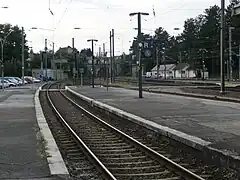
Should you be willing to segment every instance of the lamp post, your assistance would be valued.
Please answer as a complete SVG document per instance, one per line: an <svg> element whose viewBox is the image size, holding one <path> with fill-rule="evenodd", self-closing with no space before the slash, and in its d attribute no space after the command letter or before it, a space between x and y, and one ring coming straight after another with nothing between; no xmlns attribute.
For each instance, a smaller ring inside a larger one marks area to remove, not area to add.
<svg viewBox="0 0 240 180"><path fill-rule="evenodd" d="M221 72L221 90L220 92L224 94L225 92L225 71L224 54L224 25L225 21L224 18L225 4L225 0L221 0L221 16L220 33L220 56Z"/></svg>
<svg viewBox="0 0 240 180"><path fill-rule="evenodd" d="M137 37L138 43L138 53L139 69L139 84L138 82L139 88L139 98L140 98L144 97L142 95L142 71L141 56L141 52L140 48L142 47L141 40L141 15L149 15L149 13L139 12L135 12L137 13L131 13L128 15L132 16L137 15L138 17L138 39Z"/></svg>
<svg viewBox="0 0 240 180"><path fill-rule="evenodd" d="M45 53L44 51L45 55L45 66L46 64L45 70L46 68L45 73L45 78L47 78L47 39L45 39L45 47L44 49ZM53 37L54 35L54 31L56 30L52 29L48 29L39 27L31 27L31 29L36 30L52 31L53 31ZM53 49L53 62L54 60L54 49L55 45L54 41L52 41ZM44 76L43 69L43 59L41 62L41 71ZM42 80L43 82L43 78L42 76Z"/></svg>
<svg viewBox="0 0 240 180"><path fill-rule="evenodd" d="M232 13L232 16L239 16L240 14L240 4L236 5L233 7ZM239 80L240 78L240 44L239 46Z"/></svg>
<svg viewBox="0 0 240 180"><path fill-rule="evenodd" d="M13 30L10 30L6 36L2 39L0 39L1 47L1 71L2 83L2 87L4 90L4 83L3 79L4 75L4 46L6 42L7 38L11 33Z"/></svg>
<svg viewBox="0 0 240 180"><path fill-rule="evenodd" d="M79 63L77 59L76 54L78 52L75 52L75 49L73 49L74 53L75 66L77 78L78 81L79 77ZM80 30L83 28L77 27L72 28L75 30Z"/></svg>
<svg viewBox="0 0 240 180"><path fill-rule="evenodd" d="M94 42L98 42L98 40L94 39L88 39L87 42L91 42L92 44L92 88L94 88L94 82L95 74L95 70L94 67L95 69L94 62Z"/></svg>
<svg viewBox="0 0 240 180"><path fill-rule="evenodd" d="M227 78L229 82L229 80L232 81L232 30L236 29L233 27L229 27L229 59L227 63Z"/></svg>

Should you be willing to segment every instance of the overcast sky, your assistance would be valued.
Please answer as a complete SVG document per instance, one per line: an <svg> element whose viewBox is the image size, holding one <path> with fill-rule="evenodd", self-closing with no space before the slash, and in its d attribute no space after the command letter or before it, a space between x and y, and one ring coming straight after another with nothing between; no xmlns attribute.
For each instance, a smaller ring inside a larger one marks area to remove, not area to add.
<svg viewBox="0 0 240 180"><path fill-rule="evenodd" d="M135 17L130 18L129 13L138 11L147 12L151 15L143 17L142 24L143 32L150 33L157 27L161 26L165 29L172 35L177 35L179 32L174 31L173 28L177 27L182 29L184 21L188 18L196 16L204 11L204 9L216 4L219 5L221 0L149 0L77 0L50 0L50 8L54 14L54 16L52 16L49 10L49 0L0 0L0 5L10 7L7 9L0 9L0 19L1 23L10 23L16 25L23 26L26 30L28 40L31 41L29 44L35 52L44 48L44 40L46 37L50 41L54 41L56 45L56 50L60 47L64 47L71 44L72 37L75 37L75 46L79 49L91 47L89 43L85 41L90 38L95 38L99 40L95 47L97 48L105 42L107 50L109 49L109 31L114 27L116 35L115 46L116 50L116 54L120 54L124 50L127 54L130 44L130 42L137 33L137 31L132 29L137 26L137 18ZM33 27L48 29L57 29L53 32L44 30L30 30ZM153 5L156 13L155 19L153 15ZM74 30L74 27L83 28L79 30ZM227 5L230 2L226 1ZM51 48L50 44L47 45Z"/></svg>

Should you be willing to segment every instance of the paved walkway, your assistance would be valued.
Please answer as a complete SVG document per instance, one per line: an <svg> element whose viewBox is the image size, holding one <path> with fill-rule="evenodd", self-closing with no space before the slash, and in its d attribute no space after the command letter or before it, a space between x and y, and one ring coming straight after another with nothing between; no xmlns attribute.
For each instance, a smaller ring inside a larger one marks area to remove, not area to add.
<svg viewBox="0 0 240 180"><path fill-rule="evenodd" d="M240 149L240 108L239 104L201 99L179 96L162 94L158 94L143 92L144 99L138 99L138 91L116 88L109 88L108 93L106 88L100 87L93 88L89 87L70 87L74 90L86 96L107 104L147 119L155 122L161 125L169 127L210 142L212 147L222 150L230 150L232 154L240 155Z"/></svg>
<svg viewBox="0 0 240 180"><path fill-rule="evenodd" d="M22 88L8 89L0 92L0 179L27 179L44 178L49 179L50 174L48 166L46 159L42 154L43 146L42 141L36 139L41 136L39 136L33 100L34 96L34 91L26 87Z"/></svg>

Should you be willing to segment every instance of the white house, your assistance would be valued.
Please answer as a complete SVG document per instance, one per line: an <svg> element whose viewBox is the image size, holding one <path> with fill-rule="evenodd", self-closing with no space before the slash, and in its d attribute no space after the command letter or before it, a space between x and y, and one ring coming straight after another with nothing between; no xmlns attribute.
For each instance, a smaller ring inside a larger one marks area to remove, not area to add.
<svg viewBox="0 0 240 180"><path fill-rule="evenodd" d="M192 69L191 68L189 64L187 63L179 63L179 65L178 63L174 69L174 78L192 78L196 77L195 71Z"/></svg>
<svg viewBox="0 0 240 180"><path fill-rule="evenodd" d="M174 76L174 68L177 66L174 64L167 64L165 65L160 65L159 68L159 78L173 78ZM157 78L157 66L156 66L151 70L152 74L152 77Z"/></svg>

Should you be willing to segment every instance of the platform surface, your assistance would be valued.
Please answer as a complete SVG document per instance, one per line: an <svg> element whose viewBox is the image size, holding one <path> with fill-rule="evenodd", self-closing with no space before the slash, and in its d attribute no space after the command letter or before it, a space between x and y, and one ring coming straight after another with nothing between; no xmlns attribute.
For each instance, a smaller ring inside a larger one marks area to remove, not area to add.
<svg viewBox="0 0 240 180"><path fill-rule="evenodd" d="M55 179L52 177L50 177L50 173L48 165L46 159L43 155L42 150L43 146L43 142L39 140L38 127L36 119L35 111L34 106L34 91L31 86L26 86L23 88L5 89L4 92L0 91L0 179ZM34 89L38 88L35 85Z"/></svg>
<svg viewBox="0 0 240 180"><path fill-rule="evenodd" d="M193 136L195 136L207 141L212 142L210 146L224 151L227 150L231 151L231 154L240 155L240 105L235 103L225 102L195 98L162 94L158 94L143 92L143 99L138 99L138 91L119 88L111 88L107 91L106 87L101 87L97 86L94 88L84 86L82 87L70 87L71 89L88 97L120 109L155 122L161 125L169 127Z"/></svg>

